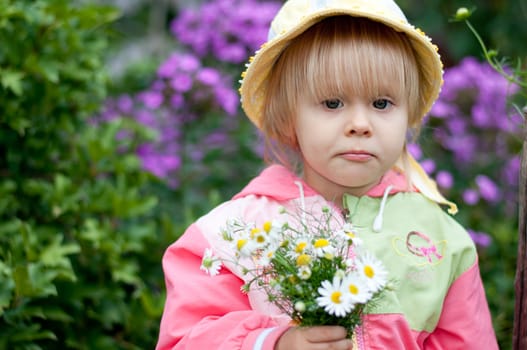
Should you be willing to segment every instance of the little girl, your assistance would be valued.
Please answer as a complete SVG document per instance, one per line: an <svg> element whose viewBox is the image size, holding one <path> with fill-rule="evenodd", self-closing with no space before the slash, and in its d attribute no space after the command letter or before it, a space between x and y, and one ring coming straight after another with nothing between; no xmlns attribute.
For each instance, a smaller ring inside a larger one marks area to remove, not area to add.
<svg viewBox="0 0 527 350"><path fill-rule="evenodd" d="M272 22L268 42L251 58L240 89L244 111L265 136L271 156L279 163L268 167L231 200L222 204L195 222L165 253L162 263L166 278L167 296L157 349L227 350L242 349L290 350L299 349L460 349L494 350L498 349L480 275L475 247L468 234L439 206L446 205L450 213L455 213L456 207L441 196L433 183L406 150L407 137L418 130L424 116L438 96L442 80L442 66L436 47L422 31L410 25L397 5L391 0L288 0ZM377 307L365 314L352 339L346 339L346 329L336 326L296 327L289 318L271 307L259 291L241 292L244 274L236 268L222 268L214 278L200 270L204 249L225 250L218 237L220 228L231 218L240 218L259 224L266 218L276 216L281 208L297 208L301 204L306 208L331 207L336 217L344 218L359 228L363 244L383 261L389 273L399 284L383 295Z"/></svg>

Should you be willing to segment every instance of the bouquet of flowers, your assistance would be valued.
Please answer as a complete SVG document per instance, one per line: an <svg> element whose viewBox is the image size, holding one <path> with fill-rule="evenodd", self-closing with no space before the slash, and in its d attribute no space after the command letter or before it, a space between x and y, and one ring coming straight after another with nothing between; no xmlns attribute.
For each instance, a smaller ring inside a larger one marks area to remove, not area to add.
<svg viewBox="0 0 527 350"><path fill-rule="evenodd" d="M355 233L350 223L343 223L336 228L330 208L324 207L321 211L321 217L317 218L304 212L301 218L291 217L296 220L280 220L266 221L260 226L240 220L230 220L221 231L222 238L227 241L235 253L231 262L241 266L247 281L242 288L246 293L253 287L263 289L269 300L292 319L294 323L300 326L329 325L339 325L345 327L351 337L356 326L360 324L364 308L374 302L387 287L389 274L381 262L361 246L361 240ZM201 269L213 276L218 273L224 260L215 255L211 250L207 249L204 254ZM284 208L280 213L287 216L288 212Z"/></svg>

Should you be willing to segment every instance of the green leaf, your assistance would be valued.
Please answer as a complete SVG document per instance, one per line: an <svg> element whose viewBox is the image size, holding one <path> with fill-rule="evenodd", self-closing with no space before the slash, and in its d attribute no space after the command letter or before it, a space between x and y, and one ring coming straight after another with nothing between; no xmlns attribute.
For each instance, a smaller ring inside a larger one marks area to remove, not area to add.
<svg viewBox="0 0 527 350"><path fill-rule="evenodd" d="M45 269L40 265L36 263L32 263L25 265L16 265L13 276L15 281L15 288L17 297L46 297L54 295L57 295L57 291L56 287L53 283L53 281L57 275L56 271Z"/></svg>
<svg viewBox="0 0 527 350"><path fill-rule="evenodd" d="M58 271L62 277L72 281L76 281L76 277L72 267L71 262L67 255L75 254L80 252L80 247L77 243L63 244L63 236L59 235L54 238L51 244L45 247L42 251L40 257L40 261L47 267L60 267L55 271Z"/></svg>
<svg viewBox="0 0 527 350"><path fill-rule="evenodd" d="M24 73L22 72L12 70L8 69L3 69L5 70L0 70L0 83L4 89L11 90L16 96L21 96L22 92L22 81L24 77Z"/></svg>
<svg viewBox="0 0 527 350"><path fill-rule="evenodd" d="M59 62L41 60L38 65L37 70L49 81L53 83L58 83L59 81Z"/></svg>
<svg viewBox="0 0 527 350"><path fill-rule="evenodd" d="M11 268L4 263L5 262L0 261L0 316L4 315L3 314L5 309L10 305L13 298L14 284L12 277Z"/></svg>
<svg viewBox="0 0 527 350"><path fill-rule="evenodd" d="M33 290L32 285L27 267L28 266L22 265L15 267L13 277L15 283L15 289L17 297L25 296L29 296L33 294Z"/></svg>
<svg viewBox="0 0 527 350"><path fill-rule="evenodd" d="M46 307L44 310L44 314L46 319L66 323L70 323L75 321L75 319L69 314L64 310L60 308L57 306L53 306L51 307Z"/></svg>
<svg viewBox="0 0 527 350"><path fill-rule="evenodd" d="M41 326L37 324L34 324L23 330L24 331L14 335L12 338L14 342L26 342L31 341L48 339L49 340L57 340L56 336L53 332L46 330L41 330Z"/></svg>
<svg viewBox="0 0 527 350"><path fill-rule="evenodd" d="M101 242L105 236L105 232L103 228L100 227L98 222L94 219L89 219L84 222L83 228L80 233L81 238L92 243L95 249L99 248Z"/></svg>
<svg viewBox="0 0 527 350"><path fill-rule="evenodd" d="M138 274L139 269L135 262L127 261L120 261L119 263L112 272L113 280L117 282L123 282L128 284L132 284L139 285L141 280Z"/></svg>

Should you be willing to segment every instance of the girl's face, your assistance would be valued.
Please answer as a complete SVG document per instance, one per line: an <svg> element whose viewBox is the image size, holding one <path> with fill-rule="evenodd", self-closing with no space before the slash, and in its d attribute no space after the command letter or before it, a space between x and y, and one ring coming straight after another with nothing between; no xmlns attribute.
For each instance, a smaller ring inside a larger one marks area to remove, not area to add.
<svg viewBox="0 0 527 350"><path fill-rule="evenodd" d="M272 70L265 102L264 133L271 139L296 151L305 165L305 179L328 199L339 203L340 196L345 192L361 196L377 183L383 175L396 161L403 150L408 129L418 128L421 117L418 113L423 107L420 90L426 75L420 71L411 43L407 37L382 24L365 19L346 16L328 17L314 25L292 42L279 57ZM277 154L285 159L289 153Z"/></svg>
<svg viewBox="0 0 527 350"><path fill-rule="evenodd" d="M295 127L298 146L304 160L304 180L327 199L340 204L343 193L347 193L357 196L364 195L369 189L378 184L383 175L393 166L400 156L404 148L408 124L408 110L406 101L388 96L381 96L370 98L353 95L346 97L334 97L320 101L301 95L298 101Z"/></svg>

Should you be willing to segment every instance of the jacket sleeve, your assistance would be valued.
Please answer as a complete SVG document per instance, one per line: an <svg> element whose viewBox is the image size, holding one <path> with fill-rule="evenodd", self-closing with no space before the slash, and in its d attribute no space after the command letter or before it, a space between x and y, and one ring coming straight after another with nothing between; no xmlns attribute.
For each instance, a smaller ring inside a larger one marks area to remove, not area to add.
<svg viewBox="0 0 527 350"><path fill-rule="evenodd" d="M451 286L445 299L442 312L437 327L434 331L426 340L424 345L424 349L429 350L483 350L498 350L498 347L484 290L479 270L477 259L474 265L462 274Z"/></svg>
<svg viewBox="0 0 527 350"><path fill-rule="evenodd" d="M203 251L208 247L208 243L195 224L188 228L184 235L167 249L163 257L163 265L167 294L164 310L160 326L160 332L156 350L186 349L244 350L253 349L272 350L277 339L288 327L278 326L272 318L252 310L247 297L240 289L243 282L223 266L218 275L212 277L200 269Z"/></svg>

